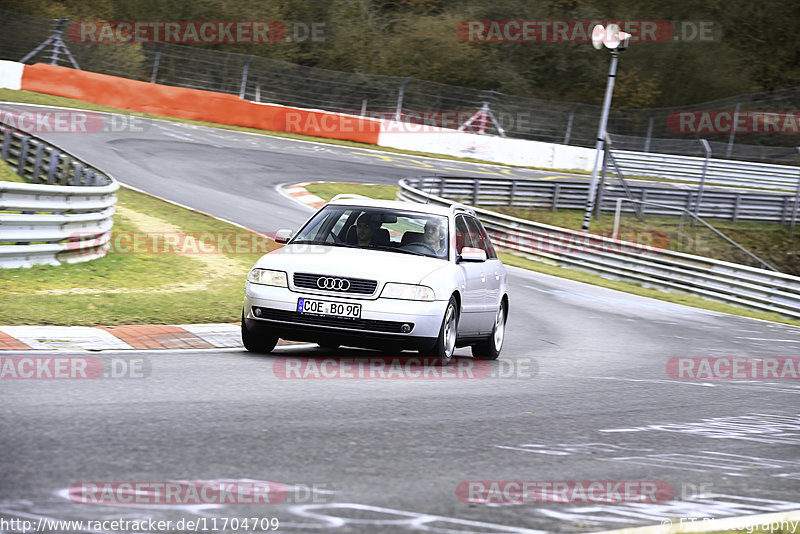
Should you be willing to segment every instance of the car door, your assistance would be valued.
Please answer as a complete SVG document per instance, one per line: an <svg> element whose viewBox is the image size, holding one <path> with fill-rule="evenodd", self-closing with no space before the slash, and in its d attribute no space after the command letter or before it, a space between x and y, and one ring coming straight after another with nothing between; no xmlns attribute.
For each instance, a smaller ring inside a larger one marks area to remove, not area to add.
<svg viewBox="0 0 800 534"><path fill-rule="evenodd" d="M463 276L461 311L458 329L460 335L467 335L479 333L483 330L482 325L485 321L486 305L486 298L485 294L486 282L485 262L458 262L458 268ZM460 215L455 218L456 246L456 259L464 246L477 248L464 216Z"/></svg>
<svg viewBox="0 0 800 534"><path fill-rule="evenodd" d="M505 269L502 263L498 258L495 250L484 227L478 219L470 216L466 217L467 224L477 248L484 250L487 256L487 260L484 272L486 276L485 297L485 302L486 310L489 316L488 319L493 324L495 316L501 297L501 288L505 282Z"/></svg>

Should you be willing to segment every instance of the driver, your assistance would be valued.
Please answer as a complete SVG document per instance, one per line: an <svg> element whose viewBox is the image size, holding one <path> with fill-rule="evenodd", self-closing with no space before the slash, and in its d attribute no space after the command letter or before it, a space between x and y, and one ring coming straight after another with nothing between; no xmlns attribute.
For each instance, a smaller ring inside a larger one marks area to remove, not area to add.
<svg viewBox="0 0 800 534"><path fill-rule="evenodd" d="M357 246L368 246L372 245L372 241L376 230L381 223L372 219L369 214L365 212L359 216L356 222L356 226Z"/></svg>
<svg viewBox="0 0 800 534"><path fill-rule="evenodd" d="M443 229L440 221L433 219L429 219L425 224L423 238L423 242L433 249L437 255L441 255L444 251L445 247L444 246L445 242Z"/></svg>

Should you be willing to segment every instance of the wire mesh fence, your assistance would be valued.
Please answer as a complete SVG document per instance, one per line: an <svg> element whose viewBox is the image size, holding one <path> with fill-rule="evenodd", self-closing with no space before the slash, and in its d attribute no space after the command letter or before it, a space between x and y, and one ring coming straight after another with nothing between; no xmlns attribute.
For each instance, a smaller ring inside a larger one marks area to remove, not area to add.
<svg viewBox="0 0 800 534"><path fill-rule="evenodd" d="M387 118L398 118L407 122L455 128L484 111L491 112L491 120L485 120L478 131L518 138L581 146L594 146L601 110L600 106L523 97L450 85L407 77L375 75L337 71L288 63L270 58L177 44L146 42L112 44L84 42L67 38L64 42L81 69L148 82L234 94L249 100ZM698 120L714 121L720 111L737 118L750 110L773 113L778 128L800 128L800 87L770 92L746 94L690 106L644 109L611 109L607 130L614 134L619 148L651 152L691 155L700 155L700 137L708 140L716 157L797 165L800 160L796 146L800 144L800 132L777 133L774 129L709 133L697 130ZM68 55L49 45L30 57L31 52L57 32L59 21L0 10L0 59L57 64L71 66ZM706 110L712 113L707 117L701 116Z"/></svg>

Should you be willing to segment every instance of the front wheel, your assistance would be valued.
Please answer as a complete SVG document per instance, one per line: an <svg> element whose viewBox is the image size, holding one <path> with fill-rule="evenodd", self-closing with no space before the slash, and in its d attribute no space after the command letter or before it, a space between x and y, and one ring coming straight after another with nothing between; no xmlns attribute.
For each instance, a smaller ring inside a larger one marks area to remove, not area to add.
<svg viewBox="0 0 800 534"><path fill-rule="evenodd" d="M499 356L504 341L505 329L507 314L505 304L501 303L497 313L491 336L487 340L472 346L471 350L474 358L485 360L496 360Z"/></svg>
<svg viewBox="0 0 800 534"><path fill-rule="evenodd" d="M435 365L447 365L453 361L457 335L458 315L458 306L455 297L451 296L445 311L439 335L436 343L430 354L435 360Z"/></svg>
<svg viewBox="0 0 800 534"><path fill-rule="evenodd" d="M243 313L241 324L241 333L242 343L247 351L266 354L272 351L278 342L278 336L273 334L266 328L248 328Z"/></svg>

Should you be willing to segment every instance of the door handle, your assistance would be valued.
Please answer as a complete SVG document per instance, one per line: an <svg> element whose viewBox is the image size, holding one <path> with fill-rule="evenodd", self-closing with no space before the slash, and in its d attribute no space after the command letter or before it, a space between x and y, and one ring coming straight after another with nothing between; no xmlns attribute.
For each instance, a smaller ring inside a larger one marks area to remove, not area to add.
<svg viewBox="0 0 800 534"><path fill-rule="evenodd" d="M484 273L481 273L481 281L484 282L486 281L486 278Z"/></svg>

